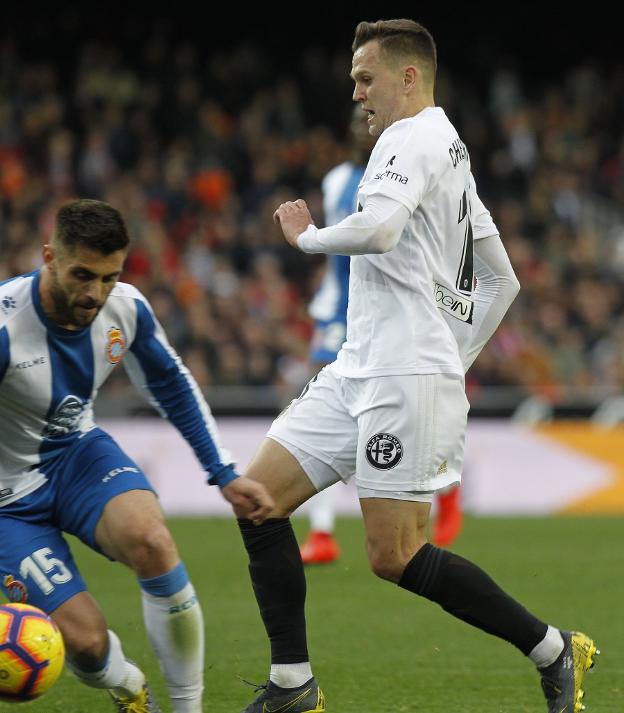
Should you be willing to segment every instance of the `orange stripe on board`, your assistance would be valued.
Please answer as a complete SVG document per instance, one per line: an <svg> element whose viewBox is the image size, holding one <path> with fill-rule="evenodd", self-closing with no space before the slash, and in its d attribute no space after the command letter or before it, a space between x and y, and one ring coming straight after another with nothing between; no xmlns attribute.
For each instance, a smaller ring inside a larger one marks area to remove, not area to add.
<svg viewBox="0 0 624 713"><path fill-rule="evenodd" d="M586 422L572 422L544 424L535 428L538 433L579 452L611 466L615 482L565 506L561 511L567 513L624 513L624 425L608 429L600 428Z"/></svg>

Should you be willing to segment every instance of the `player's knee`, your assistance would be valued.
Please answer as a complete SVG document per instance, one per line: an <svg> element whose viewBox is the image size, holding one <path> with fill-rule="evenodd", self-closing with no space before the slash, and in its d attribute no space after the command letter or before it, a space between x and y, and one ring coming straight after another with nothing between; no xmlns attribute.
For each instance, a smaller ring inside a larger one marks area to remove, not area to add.
<svg viewBox="0 0 624 713"><path fill-rule="evenodd" d="M371 569L376 576L382 579L393 582L398 582L404 569L404 565L396 552L378 549L369 549L369 560Z"/></svg>
<svg viewBox="0 0 624 713"><path fill-rule="evenodd" d="M382 579L396 583L400 581L406 566L413 558L416 553L427 540L423 538L419 543L411 542L399 543L375 542L367 541L367 547L369 560L373 573Z"/></svg>
<svg viewBox="0 0 624 713"><path fill-rule="evenodd" d="M173 561L177 559L177 550L173 538L165 524L160 523L144 523L133 528L128 534L126 544L126 558L128 563L133 569L140 570L149 567L168 569Z"/></svg>

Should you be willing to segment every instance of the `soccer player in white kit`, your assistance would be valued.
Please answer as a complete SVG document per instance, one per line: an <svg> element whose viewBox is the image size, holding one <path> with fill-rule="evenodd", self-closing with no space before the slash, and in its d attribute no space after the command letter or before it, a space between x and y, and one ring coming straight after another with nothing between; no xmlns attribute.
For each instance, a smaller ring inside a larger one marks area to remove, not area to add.
<svg viewBox="0 0 624 713"><path fill-rule="evenodd" d="M269 681L245 713L288 709L290 713L317 713L325 710L324 698L312 673L307 650L304 612L305 578L288 515L316 492L354 474L365 524L367 552L374 574L435 602L452 615L515 645L538 666L549 713L576 713L581 710L582 680L596 653L595 643L585 634L557 630L536 618L507 594L475 564L427 542L426 527L433 493L460 481L468 406L464 390L464 375L505 314L519 288L496 227L476 192L468 151L442 109L434 105L436 49L429 31L409 19L359 23L353 43L352 77L355 83L353 98L367 114L371 135L379 136L358 191L358 211L335 226L317 229L303 200L281 204L274 214L289 244L307 253L351 254L347 340L335 363L324 369L274 423L249 468L247 476L265 484L277 505L270 518L258 526L242 518L239 522L249 556L252 584L271 644L272 662Z"/></svg>

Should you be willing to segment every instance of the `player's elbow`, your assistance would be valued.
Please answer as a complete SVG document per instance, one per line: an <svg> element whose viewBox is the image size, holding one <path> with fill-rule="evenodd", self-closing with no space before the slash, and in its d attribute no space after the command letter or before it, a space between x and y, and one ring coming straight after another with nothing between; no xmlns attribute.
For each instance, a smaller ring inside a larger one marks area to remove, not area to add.
<svg viewBox="0 0 624 713"><path fill-rule="evenodd" d="M512 272L507 278L507 293L510 305L514 301L520 291L521 287L520 283L515 274Z"/></svg>
<svg viewBox="0 0 624 713"><path fill-rule="evenodd" d="M520 290L520 284L513 271L503 276L499 276L498 281L499 289L498 287L499 299L505 304L505 311L512 305Z"/></svg>
<svg viewBox="0 0 624 713"><path fill-rule="evenodd" d="M368 252L372 254L381 254L389 252L396 246L399 236L391 229L385 226L379 226L370 240L368 245L369 249Z"/></svg>

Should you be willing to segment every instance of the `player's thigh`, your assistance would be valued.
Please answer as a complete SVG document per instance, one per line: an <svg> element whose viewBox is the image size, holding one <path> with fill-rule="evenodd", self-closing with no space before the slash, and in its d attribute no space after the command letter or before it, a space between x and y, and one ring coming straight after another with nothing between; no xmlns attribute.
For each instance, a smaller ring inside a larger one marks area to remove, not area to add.
<svg viewBox="0 0 624 713"><path fill-rule="evenodd" d="M300 505L316 493L316 489L310 480L299 459L292 453L287 444L283 444L272 438L265 438L246 470L245 476L263 484L275 502L275 506L268 517L285 517L289 515ZM242 515L234 508L238 517Z"/></svg>
<svg viewBox="0 0 624 713"><path fill-rule="evenodd" d="M294 400L273 423L266 439L257 456L250 465L249 474L265 483L280 508L292 510L317 492L340 480L347 481L354 473L357 448L357 426L355 420L348 412L343 402L340 380L324 368L306 387L301 396Z"/></svg>
<svg viewBox="0 0 624 713"><path fill-rule="evenodd" d="M67 543L58 529L48 522L27 522L26 503L19 502L10 506L12 514L0 513L0 585L8 599L12 601L29 603L50 614L66 601L75 595L86 590L86 585L79 572ZM30 501L38 491L23 499Z"/></svg>
<svg viewBox="0 0 624 713"><path fill-rule="evenodd" d="M128 539L129 535L137 530L148 530L151 526L156 531L163 522L163 516L152 488L143 472L109 435L97 429L84 437L66 456L52 479L56 493L55 523L64 531L74 534L93 549L116 559L125 560L119 546L121 541Z"/></svg>
<svg viewBox="0 0 624 713"><path fill-rule="evenodd" d="M359 390L355 400L359 432L356 482L359 490L389 493L400 499L402 493L415 493L436 491L461 481L468 404L461 379L445 374L390 376L367 379L361 384L356 385ZM414 499L409 495L404 499Z"/></svg>

